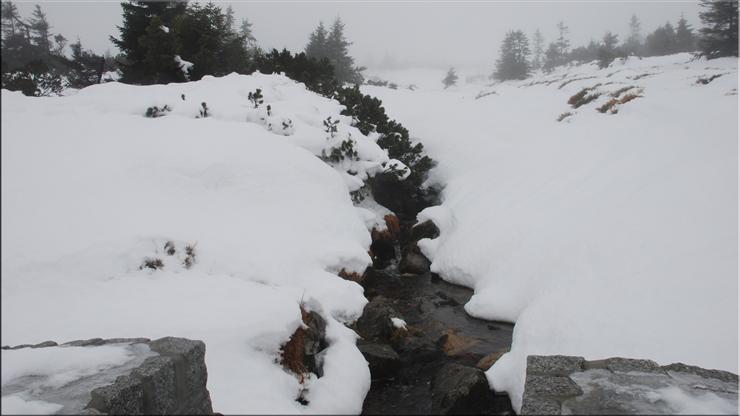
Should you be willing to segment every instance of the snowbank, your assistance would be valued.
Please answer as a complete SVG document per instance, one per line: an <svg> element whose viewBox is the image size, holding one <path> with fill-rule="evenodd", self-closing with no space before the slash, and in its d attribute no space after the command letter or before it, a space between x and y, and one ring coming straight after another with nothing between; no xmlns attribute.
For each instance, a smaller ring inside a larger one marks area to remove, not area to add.
<svg viewBox="0 0 740 416"><path fill-rule="evenodd" d="M403 121L439 164L435 178L446 184L443 205L421 212L420 219L433 219L442 231L438 239L420 241L419 246L433 259L432 269L447 280L476 289L465 309L473 316L516 322L512 348L487 373L494 389L509 391L516 409L520 408L527 354L579 355L591 359L620 356L652 359L664 365L676 361L737 372L738 308L737 59L693 60L686 54L663 57L617 61L603 71L592 65L564 68L549 75L487 87L467 85L456 91L398 91L368 86L362 90L381 99L390 115ZM585 87L595 87L604 94L575 110L566 102ZM640 96L628 101L620 88L641 87ZM596 111L614 97L615 93L617 114ZM555 120L564 112L573 113L560 123ZM496 92L480 98L482 90Z"/></svg>
<svg viewBox="0 0 740 416"><path fill-rule="evenodd" d="M385 152L349 124L338 102L317 96L284 76L255 74L251 76L232 75L189 83L139 87L112 82L87 88L70 97L32 98L2 90L2 344L34 343L48 339L63 341L96 337L149 337L178 336L205 341L213 410L224 413L359 413L371 380L367 365L354 343L357 335L342 324L358 318L366 302L360 285L337 277L340 268L360 272L371 262L367 250L371 242L366 225L378 222L369 210L354 207L348 193L389 160ZM301 323L300 302L327 318L330 344L324 356L325 376L302 384L278 364L279 348ZM333 145L322 127L327 116L340 121L337 135L354 139L358 156L333 168L315 156ZM265 125L275 118L292 120L291 135L276 134ZM255 109L247 94L261 88L265 104ZM305 387L310 404L304 406L295 401ZM161 117L145 118L146 110L157 105ZM249 115L265 110L268 103L272 111L264 120ZM170 240L174 245L174 254L168 254ZM201 117L205 102L208 117Z"/></svg>

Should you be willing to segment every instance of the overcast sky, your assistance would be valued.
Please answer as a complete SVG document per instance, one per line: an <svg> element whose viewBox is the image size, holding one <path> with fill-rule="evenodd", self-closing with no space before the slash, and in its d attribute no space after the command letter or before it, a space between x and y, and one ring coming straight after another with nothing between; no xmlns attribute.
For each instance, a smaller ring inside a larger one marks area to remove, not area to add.
<svg viewBox="0 0 740 416"><path fill-rule="evenodd" d="M352 43L350 51L359 64L375 68L391 61L402 67L449 67L487 69L493 66L499 44L507 30L522 29L530 36L539 27L548 43L557 36L557 21L563 20L570 29L571 45L577 46L599 38L608 30L620 34L620 41L628 31L628 19L634 13L641 19L643 34L668 21L675 25L682 13L695 28L700 26L698 1L591 1L460 1L456 2L424 1L323 1L268 1L215 2L225 7L232 4L238 19L247 18L253 23L254 34L262 48L285 47L294 51L302 50L310 33L320 20L329 25L338 15L346 23L345 34ZM121 9L118 1L17 1L22 16L28 16L37 2L46 12L55 33L62 33L72 41L79 37L85 47L101 53L107 50L118 52L108 39L109 35L118 33L115 26L121 24Z"/></svg>

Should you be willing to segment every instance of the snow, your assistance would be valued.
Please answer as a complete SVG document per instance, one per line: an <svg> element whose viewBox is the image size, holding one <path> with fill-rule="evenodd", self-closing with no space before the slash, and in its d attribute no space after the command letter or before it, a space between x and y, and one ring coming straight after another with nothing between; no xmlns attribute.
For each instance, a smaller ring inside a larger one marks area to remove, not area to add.
<svg viewBox="0 0 740 416"><path fill-rule="evenodd" d="M392 318L391 319L392 324L395 328L402 329L406 330L406 323L403 319L395 317L394 317Z"/></svg>
<svg viewBox="0 0 740 416"><path fill-rule="evenodd" d="M2 338L5 345L93 338L178 336L205 341L208 384L215 411L226 413L359 413L371 380L367 364L355 345L356 333L343 326L359 317L366 302L361 285L336 276L337 271L361 272L370 264L368 224L380 223L382 211L353 206L349 192L362 184L366 176L383 170L390 158L371 138L351 127L338 102L313 94L287 77L257 74L246 76L207 77L197 82L141 87L111 82L85 88L70 97L34 98L2 90ZM324 376L302 384L279 365L279 348L301 324L300 303L320 313L328 322L329 347L324 354ZM316 156L333 145L322 125L327 116L340 121L339 133L356 141L358 159L331 166ZM254 109L246 95L260 87L275 116L292 120L292 133L286 136L246 118ZM149 106L171 109L158 118L143 117ZM160 271L142 267L146 259L163 261ZM192 268L185 264L187 246L195 247ZM294 401L305 388L310 402L306 407ZM164 250L167 242L173 241L177 253L170 257ZM211 116L198 119L202 103L206 102ZM14 361L3 354L3 369ZM6 399L22 406L17 397Z"/></svg>
<svg viewBox="0 0 740 416"><path fill-rule="evenodd" d="M2 396L1 405L3 414L19 414L38 415L53 414L59 411L64 406L57 404L36 400L25 400L19 395Z"/></svg>
<svg viewBox="0 0 740 416"><path fill-rule="evenodd" d="M737 59L693 60L689 53L655 58L617 60L601 71L595 64L568 67L519 82L465 84L445 92L440 85L414 91L366 86L362 90L381 99L389 115L401 121L439 163L430 180L445 184L442 206L426 209L417 219L433 219L442 232L440 238L418 242L422 251L433 260L431 269L449 281L472 287L476 293L464 307L472 316L516 322L512 348L487 373L493 389L510 393L515 409L520 409L527 355L565 354L595 359L617 356L652 359L662 364L678 362L738 372L737 169ZM615 93L622 87L641 87L643 96L617 106L618 114L603 114L595 110L612 98L607 94L575 110L567 104L569 97L601 82L600 91ZM698 78L724 73L705 86L697 83ZM557 123L559 114L573 112L567 122ZM483 91L493 93L476 99Z"/></svg>

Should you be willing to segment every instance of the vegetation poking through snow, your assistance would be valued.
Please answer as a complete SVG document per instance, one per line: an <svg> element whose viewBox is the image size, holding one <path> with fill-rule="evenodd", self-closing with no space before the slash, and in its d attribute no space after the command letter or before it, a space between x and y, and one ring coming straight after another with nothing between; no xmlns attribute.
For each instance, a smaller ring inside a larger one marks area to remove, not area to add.
<svg viewBox="0 0 740 416"><path fill-rule="evenodd" d="M164 265L163 261L159 258L150 258L148 257L144 259L143 264L138 268L140 269L149 268L147 269L157 270L161 269L165 266Z"/></svg>
<svg viewBox="0 0 740 416"><path fill-rule="evenodd" d="M560 122L567 118L568 117L572 116L574 114L571 112L563 112L557 119L557 121Z"/></svg>
<svg viewBox="0 0 740 416"><path fill-rule="evenodd" d="M725 74L717 74L713 75L704 77L699 77L696 82L697 84L706 85L713 81L715 79L720 77Z"/></svg>
<svg viewBox="0 0 740 416"><path fill-rule="evenodd" d="M154 118L161 117L165 115L171 111L170 107L167 105L165 105L161 108L154 106L148 107L145 113L145 117L150 118Z"/></svg>
<svg viewBox="0 0 740 416"><path fill-rule="evenodd" d="M332 120L331 116L327 117L323 122L324 128L324 130L331 138L335 137L336 134L338 130L338 125L340 121L338 120Z"/></svg>
<svg viewBox="0 0 740 416"><path fill-rule="evenodd" d="M568 103L570 105L574 108L578 108L593 101L598 98L601 94L597 92L590 93L590 91L593 91L599 84L591 87L584 88L580 91L574 95L569 98Z"/></svg>
<svg viewBox="0 0 740 416"><path fill-rule="evenodd" d="M264 103L264 99L262 93L262 89L258 88L253 92L249 92L248 97L249 101L251 101L254 107L254 108L258 108L260 105ZM269 112L268 110L268 114L269 116Z"/></svg>
<svg viewBox="0 0 740 416"><path fill-rule="evenodd" d="M337 164L344 160L359 161L359 157L355 147L356 143L354 139L348 134L348 138L344 140L337 146L331 147L327 155L326 150L322 150L322 154L321 159L330 164Z"/></svg>
<svg viewBox="0 0 740 416"><path fill-rule="evenodd" d="M206 102L202 102L201 104L201 108L199 110L199 118L205 118L210 116L209 108L208 107Z"/></svg>

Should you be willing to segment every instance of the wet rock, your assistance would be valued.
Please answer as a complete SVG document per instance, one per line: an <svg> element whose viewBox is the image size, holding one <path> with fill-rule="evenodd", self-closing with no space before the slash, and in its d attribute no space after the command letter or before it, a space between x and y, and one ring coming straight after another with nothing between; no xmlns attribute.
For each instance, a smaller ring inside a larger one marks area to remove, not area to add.
<svg viewBox="0 0 740 416"><path fill-rule="evenodd" d="M411 230L411 241L417 241L424 238L428 238L433 239L439 237L440 233L439 229L431 220L427 220L414 226Z"/></svg>
<svg viewBox="0 0 740 416"><path fill-rule="evenodd" d="M358 345L358 348L368 362L371 373L372 379L386 378L391 376L397 372L400 366L400 356L387 344L368 343Z"/></svg>
<svg viewBox="0 0 740 416"><path fill-rule="evenodd" d="M475 339L458 334L458 331L453 329L449 329L444 331L437 341L437 345L449 356L455 356L464 352L473 346L479 343L479 341Z"/></svg>
<svg viewBox="0 0 740 416"><path fill-rule="evenodd" d="M508 351L499 351L490 354L480 359L476 365L476 367L482 370L482 371L486 371Z"/></svg>
<svg viewBox="0 0 740 416"><path fill-rule="evenodd" d="M430 271L430 264L431 264L427 258L421 254L409 252L402 259L399 266L400 273L406 273L421 274Z"/></svg>
<svg viewBox="0 0 740 416"><path fill-rule="evenodd" d="M432 387L432 405L435 413L444 414L474 414L483 412L490 404L493 396L484 373L480 369L454 364L446 364L438 371L433 380Z"/></svg>
<svg viewBox="0 0 740 416"><path fill-rule="evenodd" d="M437 300L433 303L437 306L459 306L460 304L459 302L445 293L441 291L436 291L435 296L440 299L438 300Z"/></svg>
<svg viewBox="0 0 740 416"><path fill-rule="evenodd" d="M362 316L357 320L356 325L357 330L362 337L366 340L381 340L386 341L390 339L396 330L392 323L391 318L399 318L403 319L401 315L390 306L389 302L385 298L378 296L365 306Z"/></svg>

